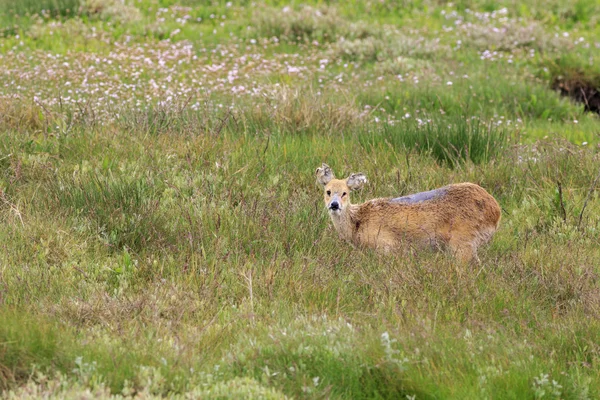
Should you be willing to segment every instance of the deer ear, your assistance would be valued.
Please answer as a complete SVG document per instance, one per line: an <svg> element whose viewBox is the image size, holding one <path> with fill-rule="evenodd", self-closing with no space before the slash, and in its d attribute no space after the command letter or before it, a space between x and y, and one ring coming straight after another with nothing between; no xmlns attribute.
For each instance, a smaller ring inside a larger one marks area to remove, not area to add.
<svg viewBox="0 0 600 400"><path fill-rule="evenodd" d="M327 164L323 163L322 165L323 166L316 169L316 176L317 182L324 186L331 181L334 177L334 175L332 170Z"/></svg>
<svg viewBox="0 0 600 400"><path fill-rule="evenodd" d="M365 175L362 173L354 173L349 176L346 181L347 186L352 190L356 190L361 188L367 183L367 179Z"/></svg>

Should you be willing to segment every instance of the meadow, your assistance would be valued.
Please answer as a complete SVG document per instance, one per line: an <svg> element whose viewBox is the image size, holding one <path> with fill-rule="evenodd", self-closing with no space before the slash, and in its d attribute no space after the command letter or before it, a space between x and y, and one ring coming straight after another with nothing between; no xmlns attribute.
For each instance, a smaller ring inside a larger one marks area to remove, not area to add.
<svg viewBox="0 0 600 400"><path fill-rule="evenodd" d="M595 110L600 83L600 3L594 0L489 0L349 1L53 0L0 0L0 397L10 399L61 398L418 399L600 399L600 119ZM492 242L480 251L481 265L458 265L448 254L416 251L391 256L354 248L338 239L327 214L314 170L326 161L340 176L364 171L370 182L352 201L422 192L454 182L472 181L487 189L502 206L502 222Z"/></svg>

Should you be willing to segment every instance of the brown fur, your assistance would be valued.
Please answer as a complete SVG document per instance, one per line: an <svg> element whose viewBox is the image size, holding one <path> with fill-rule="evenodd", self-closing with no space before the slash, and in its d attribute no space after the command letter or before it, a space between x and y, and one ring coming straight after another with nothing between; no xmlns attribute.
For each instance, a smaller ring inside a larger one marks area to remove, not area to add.
<svg viewBox="0 0 600 400"><path fill-rule="evenodd" d="M460 260L465 262L478 261L477 250L480 245L489 241L499 226L501 210L496 200L480 186L472 183L452 184L439 189L433 197L417 202L404 202L388 198L377 198L358 205L350 204L350 190L362 187L366 181L364 174L354 174L344 180L335 179L331 170L325 163L317 171L317 180L324 186L325 192L324 198L327 208L334 202L339 202L340 209L329 212L335 228L342 238L358 246L368 247L387 252L397 251L407 245L429 246L438 249L448 249Z"/></svg>

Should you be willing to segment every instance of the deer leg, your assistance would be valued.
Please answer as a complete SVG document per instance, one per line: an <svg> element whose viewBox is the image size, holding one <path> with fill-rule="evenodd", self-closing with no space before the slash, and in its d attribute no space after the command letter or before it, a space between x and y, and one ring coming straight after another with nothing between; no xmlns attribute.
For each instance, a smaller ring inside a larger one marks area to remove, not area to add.
<svg viewBox="0 0 600 400"><path fill-rule="evenodd" d="M457 240L451 240L449 244L450 250L457 260L461 262L466 264L470 263L479 264L480 261L477 255L476 249L474 245L470 242L461 241Z"/></svg>

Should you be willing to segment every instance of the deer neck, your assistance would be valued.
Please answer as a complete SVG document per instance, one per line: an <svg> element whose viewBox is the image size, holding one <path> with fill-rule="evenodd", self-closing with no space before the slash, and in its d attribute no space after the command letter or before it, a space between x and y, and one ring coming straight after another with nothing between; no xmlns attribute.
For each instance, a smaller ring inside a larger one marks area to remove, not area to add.
<svg viewBox="0 0 600 400"><path fill-rule="evenodd" d="M330 214L333 224L336 230L340 236L344 239L348 240L352 240L356 225L356 212L357 206L349 204L340 214Z"/></svg>

